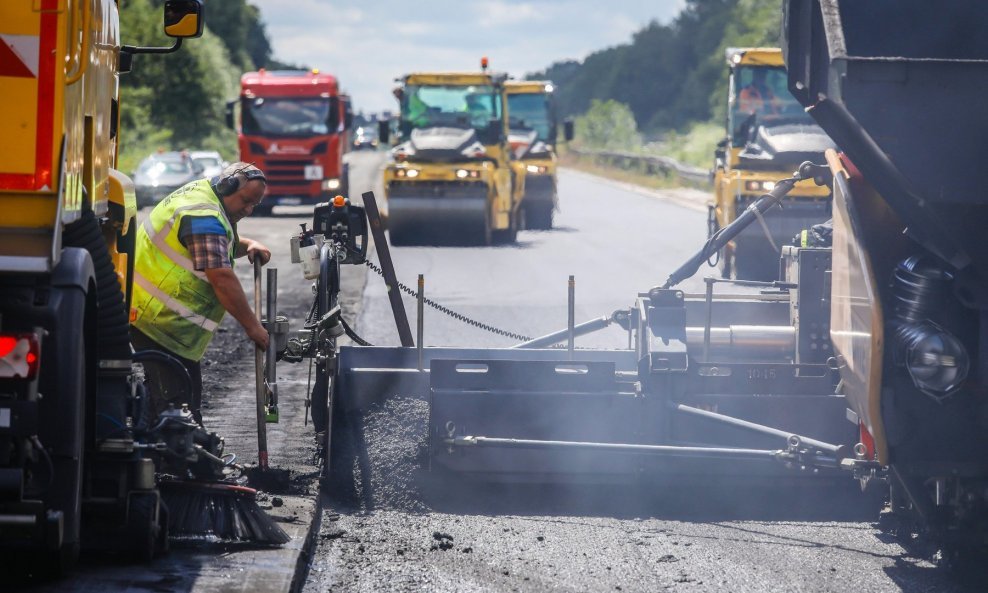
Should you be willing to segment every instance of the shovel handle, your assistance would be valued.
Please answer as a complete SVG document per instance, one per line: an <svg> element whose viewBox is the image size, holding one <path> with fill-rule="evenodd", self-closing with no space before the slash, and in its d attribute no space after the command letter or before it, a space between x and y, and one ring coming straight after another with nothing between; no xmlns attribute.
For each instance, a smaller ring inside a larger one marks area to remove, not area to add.
<svg viewBox="0 0 988 593"><path fill-rule="evenodd" d="M265 351L255 345L256 404L258 443L258 465L263 470L268 469L268 456L266 432L266 408L265 361ZM253 262L254 276L254 310L256 318L260 322L262 318L261 271L262 264L259 257L255 257Z"/></svg>

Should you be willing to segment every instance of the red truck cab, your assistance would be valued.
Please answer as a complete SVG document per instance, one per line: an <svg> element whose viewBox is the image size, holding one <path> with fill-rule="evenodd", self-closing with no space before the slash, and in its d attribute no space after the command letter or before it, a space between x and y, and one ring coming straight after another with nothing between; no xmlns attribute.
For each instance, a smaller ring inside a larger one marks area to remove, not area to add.
<svg viewBox="0 0 988 593"><path fill-rule="evenodd" d="M266 173L268 187L262 210L255 208L255 214L269 212L274 205L313 205L334 195L348 193L348 170L342 159L349 145L347 136L351 119L349 97L340 94L337 78L315 70L268 71L262 70L242 74L240 99L228 104L227 123L234 128L234 105L240 101L240 122L238 137L240 160L255 164Z"/></svg>

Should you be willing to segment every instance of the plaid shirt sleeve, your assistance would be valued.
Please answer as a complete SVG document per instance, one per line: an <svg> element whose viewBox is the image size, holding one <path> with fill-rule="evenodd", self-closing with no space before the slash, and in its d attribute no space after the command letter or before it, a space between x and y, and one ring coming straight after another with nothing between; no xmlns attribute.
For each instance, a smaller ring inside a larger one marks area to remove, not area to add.
<svg viewBox="0 0 988 593"><path fill-rule="evenodd" d="M226 268L232 267L228 255L229 241L224 229L214 217L184 217L180 223L179 238L188 251L195 270L202 271L207 269Z"/></svg>
<svg viewBox="0 0 988 593"><path fill-rule="evenodd" d="M228 253L229 241L225 235L209 234L192 234L185 239L185 245L189 252L195 270L202 271L207 269L226 268L232 267Z"/></svg>

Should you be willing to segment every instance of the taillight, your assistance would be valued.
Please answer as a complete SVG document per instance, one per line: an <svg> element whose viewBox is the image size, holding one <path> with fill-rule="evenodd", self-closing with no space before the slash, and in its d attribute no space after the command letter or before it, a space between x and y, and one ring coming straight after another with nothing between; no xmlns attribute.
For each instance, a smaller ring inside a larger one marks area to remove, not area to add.
<svg viewBox="0 0 988 593"><path fill-rule="evenodd" d="M9 378L32 379L36 376L40 359L40 346L36 334L26 333L24 334L0 334L0 378Z"/></svg>

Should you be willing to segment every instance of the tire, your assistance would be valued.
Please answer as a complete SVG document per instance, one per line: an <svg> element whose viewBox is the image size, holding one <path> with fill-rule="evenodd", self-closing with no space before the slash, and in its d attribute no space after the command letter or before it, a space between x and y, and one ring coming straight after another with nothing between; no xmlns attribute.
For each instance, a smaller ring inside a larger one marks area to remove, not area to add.
<svg viewBox="0 0 988 593"><path fill-rule="evenodd" d="M407 246L415 244L415 233L409 229L395 228L388 229L389 240L389 244L393 246Z"/></svg>
<svg viewBox="0 0 988 593"><path fill-rule="evenodd" d="M485 211L485 214L483 223L477 238L478 246L490 246L493 241L493 231L491 223L489 209Z"/></svg>
<svg viewBox="0 0 988 593"><path fill-rule="evenodd" d="M553 226L554 209L551 204L533 204L528 207L525 212L526 222L526 228L534 230L551 230Z"/></svg>

